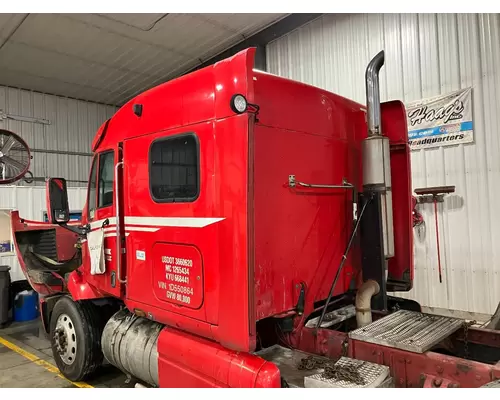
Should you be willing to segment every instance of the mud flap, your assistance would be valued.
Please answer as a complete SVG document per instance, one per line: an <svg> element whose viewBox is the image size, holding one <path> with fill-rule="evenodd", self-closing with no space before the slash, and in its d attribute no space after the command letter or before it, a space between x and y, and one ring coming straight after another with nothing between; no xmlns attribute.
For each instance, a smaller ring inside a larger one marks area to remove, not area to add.
<svg viewBox="0 0 500 400"><path fill-rule="evenodd" d="M53 295L55 296L40 297L40 305L39 303L40 315L43 329L46 335L50 335L50 320L53 309L56 303L63 295Z"/></svg>

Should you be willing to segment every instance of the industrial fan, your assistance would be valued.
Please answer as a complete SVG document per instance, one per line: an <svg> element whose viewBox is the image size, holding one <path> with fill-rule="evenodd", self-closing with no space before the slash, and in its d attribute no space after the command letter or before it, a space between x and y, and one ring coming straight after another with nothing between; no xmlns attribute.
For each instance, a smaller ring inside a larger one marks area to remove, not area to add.
<svg viewBox="0 0 500 400"><path fill-rule="evenodd" d="M28 173L31 157L29 147L23 139L17 135L9 131L0 128L0 184L9 184L17 181L23 178Z"/></svg>

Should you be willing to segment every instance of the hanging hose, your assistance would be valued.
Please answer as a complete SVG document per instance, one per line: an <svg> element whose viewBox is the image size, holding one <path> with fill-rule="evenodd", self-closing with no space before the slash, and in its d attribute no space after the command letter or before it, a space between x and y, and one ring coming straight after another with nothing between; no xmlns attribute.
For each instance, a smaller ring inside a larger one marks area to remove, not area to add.
<svg viewBox="0 0 500 400"><path fill-rule="evenodd" d="M367 205L371 201L370 197L364 204L361 210L358 218L351 234L348 244L344 253L342 257L340 265L338 269L334 280L331 286L328 296L317 324L316 329L320 327L325 315L336 285L339 278L345 262L347 258L348 253L351 247L357 232L361 220Z"/></svg>
<svg viewBox="0 0 500 400"><path fill-rule="evenodd" d="M439 279L440 283L442 283L442 272L440 254L439 229L438 212L437 201L443 201L443 196L455 192L455 186L440 186L436 187L423 188L415 189L415 193L419 196L426 196L426 202L431 199L434 204L435 223L436 237L436 242L438 263Z"/></svg>
<svg viewBox="0 0 500 400"><path fill-rule="evenodd" d="M442 283L442 272L440 254L440 249L438 221L438 215L437 200L435 196L434 196L433 202L434 201L435 224L436 230L436 240L437 252L438 264L439 278L439 282Z"/></svg>

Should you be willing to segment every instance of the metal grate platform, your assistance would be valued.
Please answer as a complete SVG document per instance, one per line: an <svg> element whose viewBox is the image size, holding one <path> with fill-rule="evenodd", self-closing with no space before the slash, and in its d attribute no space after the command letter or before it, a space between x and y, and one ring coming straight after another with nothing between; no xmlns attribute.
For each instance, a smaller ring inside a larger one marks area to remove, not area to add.
<svg viewBox="0 0 500 400"><path fill-rule="evenodd" d="M290 388L304 388L304 380L305 376L317 374L322 370L318 368L314 368L310 370L300 370L298 367L302 359L307 358L310 354L297 350L288 349L278 345L273 345L273 346L257 352L255 354L266 360L274 363L279 368L282 378L284 378L288 384ZM320 357L316 357L323 360L328 362L329 358Z"/></svg>
<svg viewBox="0 0 500 400"><path fill-rule="evenodd" d="M377 344L409 351L417 353L423 353L427 351L442 340L456 331L462 326L464 321L460 319L427 314L412 311L401 310L384 317L362 328L359 328L349 333L349 338L357 340Z"/></svg>
<svg viewBox="0 0 500 400"><path fill-rule="evenodd" d="M355 316L355 309L354 305L349 305L339 309L326 313L323 320L321 324L321 328L326 328L344 321ZM308 321L305 326L309 328L315 328L320 317L318 316Z"/></svg>
<svg viewBox="0 0 500 400"><path fill-rule="evenodd" d="M330 378L326 378L320 373L310 376L304 378L304 384L305 388L375 388L390 385L389 367L360 360L342 357L335 364L339 372L337 377Z"/></svg>
<svg viewBox="0 0 500 400"><path fill-rule="evenodd" d="M493 381L482 386L480 387L483 388L500 388L500 380L495 380L497 381Z"/></svg>

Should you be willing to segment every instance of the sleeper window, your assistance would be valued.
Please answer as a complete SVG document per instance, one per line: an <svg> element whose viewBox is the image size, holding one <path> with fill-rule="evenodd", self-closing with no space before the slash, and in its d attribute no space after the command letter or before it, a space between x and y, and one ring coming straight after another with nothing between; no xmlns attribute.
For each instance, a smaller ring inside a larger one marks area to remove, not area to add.
<svg viewBox="0 0 500 400"><path fill-rule="evenodd" d="M185 202L194 201L197 197L199 193L199 165L198 144L195 136L191 134L157 140L153 143L150 150L150 187L152 196L155 201L162 202Z"/></svg>

